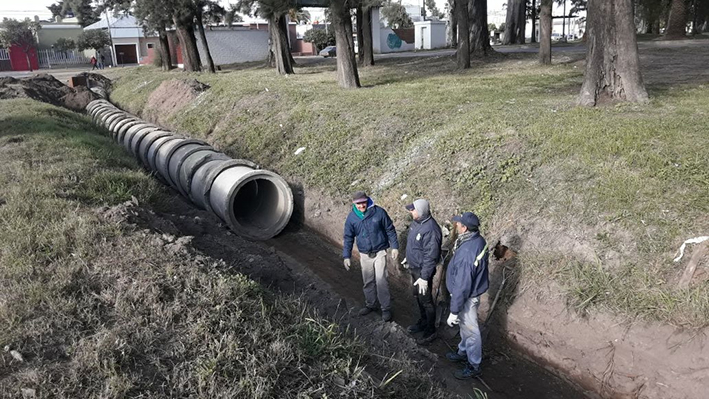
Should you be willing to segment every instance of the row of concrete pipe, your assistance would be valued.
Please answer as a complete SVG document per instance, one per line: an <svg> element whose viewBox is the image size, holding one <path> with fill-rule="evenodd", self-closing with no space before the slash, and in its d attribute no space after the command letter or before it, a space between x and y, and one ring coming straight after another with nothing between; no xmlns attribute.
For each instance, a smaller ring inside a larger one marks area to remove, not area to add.
<svg viewBox="0 0 709 399"><path fill-rule="evenodd" d="M107 100L99 99L88 104L86 109L94 122L108 130L116 141L132 154L142 165L159 179L176 190L198 207L212 212L225 222L235 233L249 238L263 240L271 238L281 232L289 221L293 210L293 195L289 186L282 177L270 171L261 169L248 160L234 159L216 150L203 141L188 138L147 122L118 108Z"/></svg>

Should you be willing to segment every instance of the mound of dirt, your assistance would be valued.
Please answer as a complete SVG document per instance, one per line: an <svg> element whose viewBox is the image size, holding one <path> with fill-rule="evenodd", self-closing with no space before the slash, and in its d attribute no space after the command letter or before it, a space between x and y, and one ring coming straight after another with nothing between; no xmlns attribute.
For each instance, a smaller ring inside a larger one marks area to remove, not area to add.
<svg viewBox="0 0 709 399"><path fill-rule="evenodd" d="M196 99L201 94L211 87L194 79L181 80L175 79L163 82L149 97L143 115L145 119L153 121L159 124L164 124L171 116Z"/></svg>
<svg viewBox="0 0 709 399"><path fill-rule="evenodd" d="M10 77L0 78L0 99L25 98L30 98L66 108L74 111L83 112L88 103L100 97L85 87L70 88L49 74L39 74L32 77L18 79Z"/></svg>

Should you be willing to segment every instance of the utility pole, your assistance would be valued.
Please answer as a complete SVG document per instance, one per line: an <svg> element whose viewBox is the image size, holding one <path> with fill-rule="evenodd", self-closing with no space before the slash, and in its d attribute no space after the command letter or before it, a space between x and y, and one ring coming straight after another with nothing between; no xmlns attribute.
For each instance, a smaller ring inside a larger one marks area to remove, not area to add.
<svg viewBox="0 0 709 399"><path fill-rule="evenodd" d="M563 6L562 31L562 38L563 42L567 42L566 37L565 29L566 23L566 0L564 0Z"/></svg>
<svg viewBox="0 0 709 399"><path fill-rule="evenodd" d="M109 37L111 43L111 47L110 52L111 52L112 64L113 66L117 66L117 60L115 54L115 47L112 39L111 26L108 13L107 11L107 7L105 7L105 1L104 4L104 11L106 18Z"/></svg>

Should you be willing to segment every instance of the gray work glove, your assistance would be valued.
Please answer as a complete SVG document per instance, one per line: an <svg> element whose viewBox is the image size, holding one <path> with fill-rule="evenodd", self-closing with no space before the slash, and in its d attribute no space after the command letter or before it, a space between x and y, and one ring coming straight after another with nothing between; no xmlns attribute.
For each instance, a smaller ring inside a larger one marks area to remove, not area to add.
<svg viewBox="0 0 709 399"><path fill-rule="evenodd" d="M399 253L398 249L392 249L391 254L392 259L397 262Z"/></svg>
<svg viewBox="0 0 709 399"><path fill-rule="evenodd" d="M420 295L424 295L426 294L427 286L428 285L427 281L420 278L418 278L413 285L418 287L418 291Z"/></svg>
<svg viewBox="0 0 709 399"><path fill-rule="evenodd" d="M401 263L401 264L405 269L409 269L409 266L406 258L404 258Z"/></svg>
<svg viewBox="0 0 709 399"><path fill-rule="evenodd" d="M351 262L350 258L345 258L343 264L347 271L349 271L351 266Z"/></svg>
<svg viewBox="0 0 709 399"><path fill-rule="evenodd" d="M446 323L449 327L453 327L455 325L459 324L459 316L452 313L450 313Z"/></svg>

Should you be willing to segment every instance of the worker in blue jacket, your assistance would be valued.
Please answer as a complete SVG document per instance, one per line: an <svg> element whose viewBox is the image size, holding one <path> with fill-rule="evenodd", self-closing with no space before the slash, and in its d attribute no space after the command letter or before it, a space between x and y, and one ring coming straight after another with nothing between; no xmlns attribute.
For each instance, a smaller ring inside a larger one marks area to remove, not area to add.
<svg viewBox="0 0 709 399"><path fill-rule="evenodd" d="M405 207L411 214L413 221L409 229L406 248L405 266L409 269L413 286L413 291L420 313L420 317L416 324L410 326L406 329L412 334L423 332L423 336L416 341L420 344L428 344L437 337L435 324L436 312L433 302L432 293L433 278L436 271L436 267L440 260L442 236L441 229L436 221L431 215L429 202L424 199L418 199Z"/></svg>
<svg viewBox="0 0 709 399"><path fill-rule="evenodd" d="M459 379L467 379L481 375L480 366L482 358L482 345L477 313L481 295L487 291L489 285L488 268L488 254L486 241L479 233L479 219L473 212L466 212L461 215L453 217L458 236L454 245L454 254L448 266L446 277L447 287L451 295L450 312L447 323L451 327L459 323L461 340L457 352L449 352L446 356L450 361L463 362L467 363L463 369L455 373L455 377Z"/></svg>
<svg viewBox="0 0 709 399"><path fill-rule="evenodd" d="M382 313L382 320L387 322L391 320L391 302L387 278L387 249L392 248L391 255L395 262L398 257L398 241L396 231L391 219L384 209L375 205L371 198L363 191L358 191L353 196L353 201L352 209L345 222L343 244L343 255L345 268L350 271L352 250L355 239L360 256L360 261L364 286L365 306L358 313L363 316L377 309L376 303L378 300Z"/></svg>

